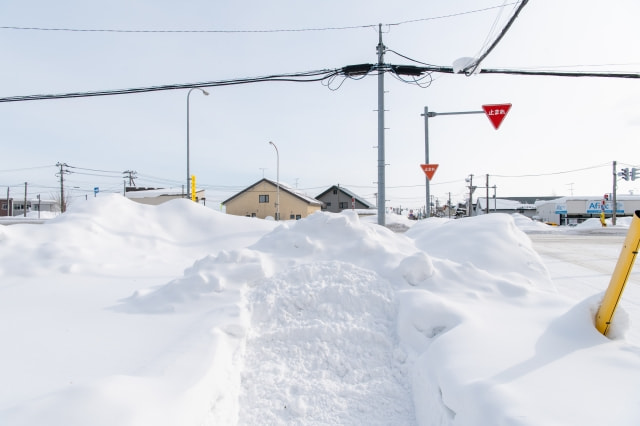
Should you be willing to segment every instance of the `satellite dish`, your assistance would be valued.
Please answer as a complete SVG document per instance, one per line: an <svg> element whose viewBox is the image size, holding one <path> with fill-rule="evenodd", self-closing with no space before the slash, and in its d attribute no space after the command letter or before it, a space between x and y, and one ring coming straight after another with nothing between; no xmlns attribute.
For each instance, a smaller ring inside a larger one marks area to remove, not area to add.
<svg viewBox="0 0 640 426"><path fill-rule="evenodd" d="M467 57L461 57L463 58L456 59L453 63L453 69L454 73L464 73L464 69L474 64L476 60L475 58ZM478 65L472 74L477 74L480 72L480 68Z"/></svg>

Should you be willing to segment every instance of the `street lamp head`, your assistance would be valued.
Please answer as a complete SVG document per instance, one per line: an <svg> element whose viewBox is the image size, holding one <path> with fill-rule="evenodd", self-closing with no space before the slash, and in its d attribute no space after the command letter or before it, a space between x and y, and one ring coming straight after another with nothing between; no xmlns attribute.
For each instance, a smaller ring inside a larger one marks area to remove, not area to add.
<svg viewBox="0 0 640 426"><path fill-rule="evenodd" d="M209 94L209 92L205 91L207 90L201 89L203 94L206 96L210 95Z"/></svg>

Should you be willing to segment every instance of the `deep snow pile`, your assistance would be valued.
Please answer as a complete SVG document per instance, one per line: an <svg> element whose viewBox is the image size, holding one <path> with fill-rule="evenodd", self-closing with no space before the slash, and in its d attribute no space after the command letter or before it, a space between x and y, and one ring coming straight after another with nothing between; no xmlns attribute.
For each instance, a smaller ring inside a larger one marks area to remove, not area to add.
<svg viewBox="0 0 640 426"><path fill-rule="evenodd" d="M415 223L403 234L361 220L352 211L339 214L317 213L304 220L280 223L224 215L181 199L157 207L143 206L117 196L108 196L79 204L47 224L0 227L0 338L5 349L0 374L7 386L0 393L0 424L98 425L305 424L539 425L544 424L636 424L640 419L640 350L623 341L604 338L593 326L593 313L600 295L589 295L578 305L558 295L539 256L512 216L496 214L461 220L429 220ZM617 325L616 336L624 336L625 323Z"/></svg>

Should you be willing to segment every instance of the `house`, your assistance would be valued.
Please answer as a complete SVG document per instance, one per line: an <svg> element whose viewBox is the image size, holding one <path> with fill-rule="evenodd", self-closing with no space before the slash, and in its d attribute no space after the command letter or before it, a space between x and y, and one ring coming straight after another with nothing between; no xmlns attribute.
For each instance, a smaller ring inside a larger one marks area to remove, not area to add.
<svg viewBox="0 0 640 426"><path fill-rule="evenodd" d="M182 188L156 188L134 187L125 187L125 197L141 204L154 205L158 205L174 199L184 198L187 196ZM205 194L205 190L196 190L196 202L206 202Z"/></svg>
<svg viewBox="0 0 640 426"><path fill-rule="evenodd" d="M264 178L222 202L226 209L226 214L261 218L272 217L278 219L301 219L321 209L322 203L316 199L307 196L286 185ZM275 214L279 211L279 217Z"/></svg>
<svg viewBox="0 0 640 426"><path fill-rule="evenodd" d="M53 200L46 200L39 197L35 199L27 200L26 207L26 215L25 212L25 206L24 199L16 199L12 198L6 199L0 199L0 217L13 216L24 216L28 215L33 216L40 216L40 212L55 213L60 211L59 206L57 201Z"/></svg>
<svg viewBox="0 0 640 426"><path fill-rule="evenodd" d="M4 199L0 199L0 216L13 216L13 198L6 198Z"/></svg>
<svg viewBox="0 0 640 426"><path fill-rule="evenodd" d="M536 215L536 204L529 204L520 200L505 198L494 198L478 197L473 207L473 216L489 213L519 213L531 218Z"/></svg>
<svg viewBox="0 0 640 426"><path fill-rule="evenodd" d="M31 211L45 213L60 213L60 202L52 199L46 199L39 198L31 200Z"/></svg>
<svg viewBox="0 0 640 426"><path fill-rule="evenodd" d="M364 199L345 188L338 185L334 185L329 188L317 196L315 198L323 203L322 210L325 211L336 213L346 209L355 209L359 210L366 209L375 209L376 207Z"/></svg>

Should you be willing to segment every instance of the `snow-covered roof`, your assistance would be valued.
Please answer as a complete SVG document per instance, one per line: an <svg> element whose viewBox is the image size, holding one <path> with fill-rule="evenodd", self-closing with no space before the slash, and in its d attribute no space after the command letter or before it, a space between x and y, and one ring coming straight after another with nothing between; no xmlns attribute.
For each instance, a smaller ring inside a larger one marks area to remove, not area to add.
<svg viewBox="0 0 640 426"><path fill-rule="evenodd" d="M150 198L164 196L184 196L185 193L182 187L178 188L163 188L155 189L135 190L133 191L129 190L124 193L127 198ZM198 193L202 190L197 190Z"/></svg>
<svg viewBox="0 0 640 426"><path fill-rule="evenodd" d="M518 201L506 199L498 198L489 198L489 209L492 210L535 210L536 206L532 204L524 204ZM477 208L482 209L486 208L487 204L487 197L481 197L477 199Z"/></svg>
<svg viewBox="0 0 640 426"><path fill-rule="evenodd" d="M344 187L337 185L333 185L315 197L319 198L334 188L338 190L355 199L366 206L371 209L375 209L377 207L363 198L354 193L348 189Z"/></svg>
<svg viewBox="0 0 640 426"><path fill-rule="evenodd" d="M222 202L223 205L234 198L243 193L250 190L260 183L265 181L301 199L310 204L315 205L321 205L322 203L318 200L307 195L297 190L282 182L277 182L267 178L262 178L262 179L230 197Z"/></svg>

